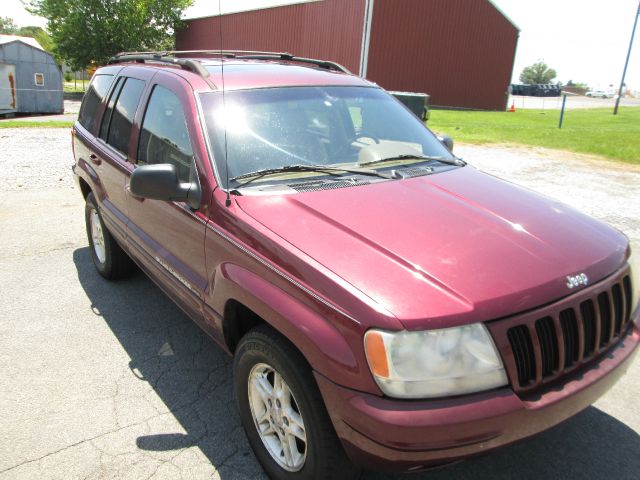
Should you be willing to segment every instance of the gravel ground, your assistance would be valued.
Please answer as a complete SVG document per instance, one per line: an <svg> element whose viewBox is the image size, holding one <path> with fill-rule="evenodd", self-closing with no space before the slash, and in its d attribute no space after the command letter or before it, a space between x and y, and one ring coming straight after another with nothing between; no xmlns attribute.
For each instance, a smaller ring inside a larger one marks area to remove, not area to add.
<svg viewBox="0 0 640 480"><path fill-rule="evenodd" d="M124 282L106 283L93 269L86 244L81 196L72 185L70 137L67 129L9 129L0 131L0 273L0 290L3 294L0 328L0 479L140 479L145 478L226 479L265 478L248 447L232 400L230 360L141 273ZM636 479L640 470L640 361L636 361L622 380L595 405L552 430L487 456L428 473L403 477L367 473L365 479L443 479L516 478ZM640 240L638 216L640 209L640 169L581 156L529 148L459 146L456 152L484 170L552 196L609 222Z"/></svg>
<svg viewBox="0 0 640 480"><path fill-rule="evenodd" d="M70 187L74 185L70 169L74 161L71 146L71 138L70 129L44 128L25 128L15 129L0 129L0 181L4 191L9 192L32 190L55 187Z"/></svg>

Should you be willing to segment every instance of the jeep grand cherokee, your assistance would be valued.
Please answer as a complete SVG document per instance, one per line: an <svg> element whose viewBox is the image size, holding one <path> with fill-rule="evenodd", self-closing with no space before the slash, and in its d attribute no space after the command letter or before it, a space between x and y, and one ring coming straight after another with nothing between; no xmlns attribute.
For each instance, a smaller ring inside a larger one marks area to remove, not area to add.
<svg viewBox="0 0 640 480"><path fill-rule="evenodd" d="M235 389L242 424L257 458L271 478L330 479L355 477L360 467L410 472L484 453L547 429L582 410L610 388L626 371L640 342L637 263L633 264L628 240L622 233L559 203L479 171L452 155L450 141L442 141L386 91L333 63L277 54L237 52L204 52L194 59L172 53L121 55L95 73L73 130L74 171L86 204L86 224L91 253L98 273L111 280L128 275L134 261L219 345L233 356Z"/></svg>

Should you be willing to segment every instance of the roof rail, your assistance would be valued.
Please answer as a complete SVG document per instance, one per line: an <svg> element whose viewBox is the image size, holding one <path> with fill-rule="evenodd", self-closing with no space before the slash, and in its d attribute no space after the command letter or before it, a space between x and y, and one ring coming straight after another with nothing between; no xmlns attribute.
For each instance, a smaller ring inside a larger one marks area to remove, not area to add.
<svg viewBox="0 0 640 480"><path fill-rule="evenodd" d="M287 53L264 53L262 54L256 54L238 55L234 58L243 59L268 60L281 60L302 63L306 63L316 65L322 68L339 71L347 74L351 74L351 72L340 64L330 61L313 59L302 57L297 57Z"/></svg>
<svg viewBox="0 0 640 480"><path fill-rule="evenodd" d="M151 52L143 53L134 52L132 53L121 53L111 58L107 64L111 64L127 62L133 62L144 63L148 61L162 63L177 65L186 70L192 71L204 78L208 77L209 73L198 60L177 58L165 55L164 52Z"/></svg>
<svg viewBox="0 0 640 480"><path fill-rule="evenodd" d="M181 66L181 67L199 74L206 78L209 74L198 60L190 59L183 59L175 56L180 55L208 55L229 58L264 60L279 60L311 64L327 69L339 71L348 74L352 73L342 65L329 61L298 57L286 52L269 52L246 50L172 50L170 51L136 52L122 52L116 55L109 60L109 64L135 61L140 62L151 61L174 64Z"/></svg>

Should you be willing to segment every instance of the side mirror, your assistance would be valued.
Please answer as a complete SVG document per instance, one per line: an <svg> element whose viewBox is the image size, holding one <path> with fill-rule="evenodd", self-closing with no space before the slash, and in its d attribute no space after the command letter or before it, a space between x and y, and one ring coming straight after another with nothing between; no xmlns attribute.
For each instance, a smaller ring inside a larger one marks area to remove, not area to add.
<svg viewBox="0 0 640 480"><path fill-rule="evenodd" d="M153 164L138 166L133 172L130 179L130 191L135 196L152 199L170 201L182 201L188 203L192 208L196 209L200 207L201 195L200 183L196 180L190 183L182 183L179 181L175 165L169 164Z"/></svg>
<svg viewBox="0 0 640 480"><path fill-rule="evenodd" d="M453 140L450 136L446 135L439 137L438 138L443 145L451 152L453 152L454 144Z"/></svg>

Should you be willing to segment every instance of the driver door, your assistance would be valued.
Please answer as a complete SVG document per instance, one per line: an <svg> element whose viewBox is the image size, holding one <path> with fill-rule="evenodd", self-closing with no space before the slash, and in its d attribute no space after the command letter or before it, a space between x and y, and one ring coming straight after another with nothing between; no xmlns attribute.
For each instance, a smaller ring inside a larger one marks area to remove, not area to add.
<svg viewBox="0 0 640 480"><path fill-rule="evenodd" d="M180 201L165 201L141 198L132 195L127 184L129 221L128 228L128 242L133 252L152 276L194 318L202 318L202 298L207 282L204 242L207 219L201 212ZM194 160L194 150L190 133L185 118L185 110L182 98L186 95L183 84L159 72L154 78L139 123L139 137L134 157L136 165L169 163L175 165L181 181L186 182L198 178L199 173Z"/></svg>

